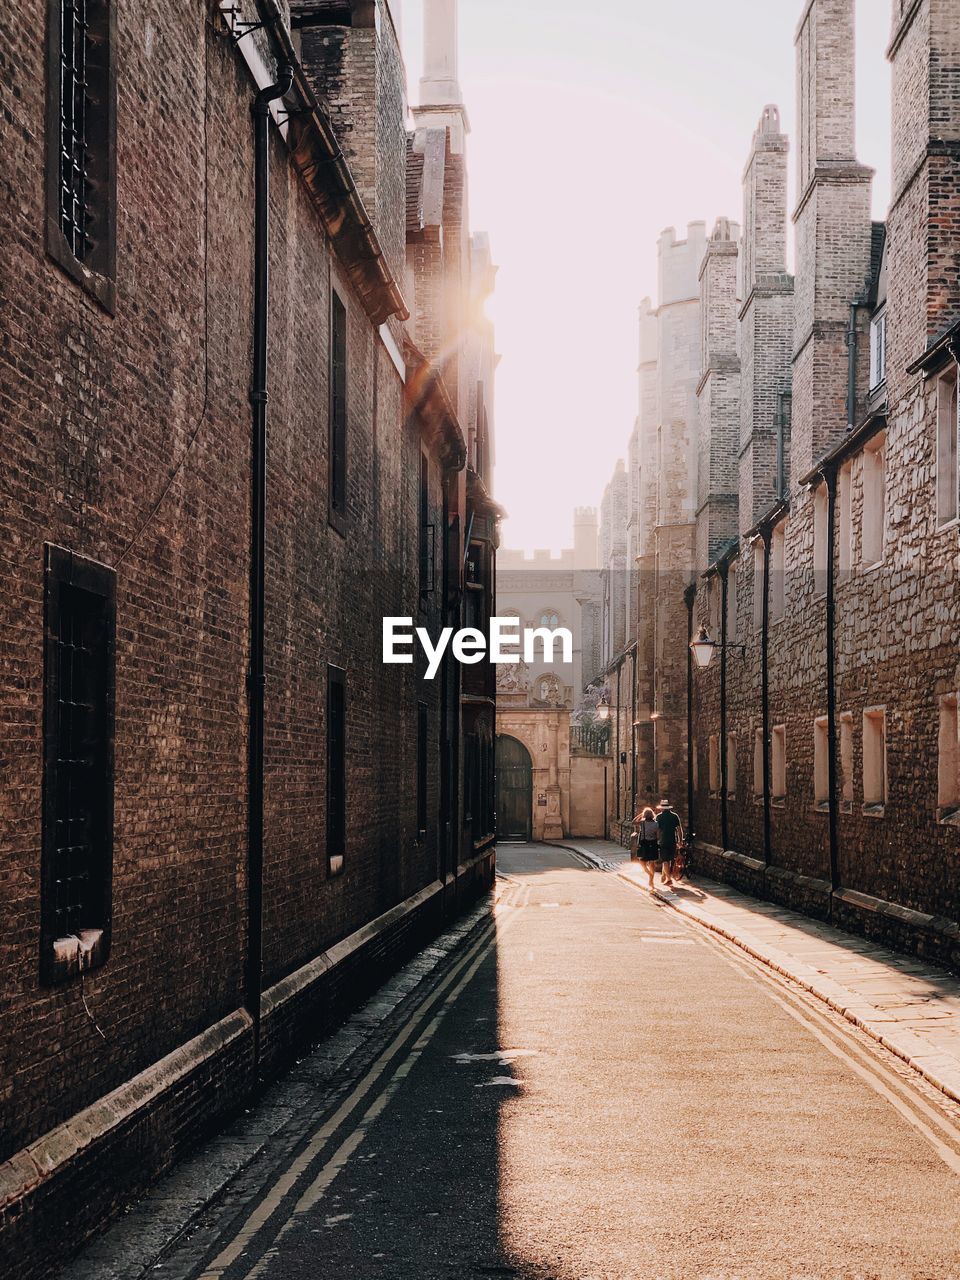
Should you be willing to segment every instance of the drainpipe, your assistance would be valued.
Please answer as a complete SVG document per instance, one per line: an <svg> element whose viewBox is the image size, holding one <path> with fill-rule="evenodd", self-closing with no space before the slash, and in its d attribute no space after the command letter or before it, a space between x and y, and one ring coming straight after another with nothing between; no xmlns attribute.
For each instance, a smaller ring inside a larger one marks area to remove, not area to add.
<svg viewBox="0 0 960 1280"><path fill-rule="evenodd" d="M721 616L720 633L721 637L720 660L720 739L719 743L720 759L720 800L721 822L721 841L724 852L729 846L728 814L727 755L727 703L726 696L727 674L727 622L728 600L728 565L723 565L720 571L721 583Z"/></svg>
<svg viewBox="0 0 960 1280"><path fill-rule="evenodd" d="M829 841L831 889L830 918L833 916L833 894L840 886L839 865L838 789L839 775L837 752L836 676L835 667L835 587L836 579L835 546L837 488L837 467L829 467L824 476L828 495L827 526L826 637L826 680L828 735Z"/></svg>
<svg viewBox="0 0 960 1280"><path fill-rule="evenodd" d="M690 646L693 640L694 631L693 618L696 595L696 584L691 582L684 591L684 600L687 610L687 803L687 838L692 848L695 835L695 805L693 753L694 749L693 686L693 656Z"/></svg>
<svg viewBox="0 0 960 1280"><path fill-rule="evenodd" d="M768 527L761 534L764 548L764 562L762 580L761 690L762 738L762 756L764 784L763 803L763 849L765 866L769 866L772 860L771 819L771 758L769 691L769 599L771 531Z"/></svg>
<svg viewBox="0 0 960 1280"><path fill-rule="evenodd" d="M263 887L264 698L264 636L267 400L269 248L269 103L284 96L292 86L293 68L283 63L277 69L277 83L261 90L253 102L255 203L254 242L253 365L250 398L252 414L250 604L250 658L248 680L249 718L248 767L248 851L247 862L248 926L244 1003L253 1020L253 1069L255 1081L259 1069L262 978Z"/></svg>

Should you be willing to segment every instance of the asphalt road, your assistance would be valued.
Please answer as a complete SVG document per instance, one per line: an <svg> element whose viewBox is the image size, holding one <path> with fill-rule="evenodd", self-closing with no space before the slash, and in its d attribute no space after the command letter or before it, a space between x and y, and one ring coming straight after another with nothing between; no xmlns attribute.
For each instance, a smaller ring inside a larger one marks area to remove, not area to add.
<svg viewBox="0 0 960 1280"><path fill-rule="evenodd" d="M427 1280L495 1276L564 1280L740 1280L827 1277L848 1280L945 1280L960 1276L960 1144L950 1125L881 1058L713 940L611 873L589 870L559 848L501 846L498 866L509 878L493 921L446 962L429 991L397 1022L336 1102L274 1150L269 1173L179 1244L151 1274L196 1280Z"/></svg>

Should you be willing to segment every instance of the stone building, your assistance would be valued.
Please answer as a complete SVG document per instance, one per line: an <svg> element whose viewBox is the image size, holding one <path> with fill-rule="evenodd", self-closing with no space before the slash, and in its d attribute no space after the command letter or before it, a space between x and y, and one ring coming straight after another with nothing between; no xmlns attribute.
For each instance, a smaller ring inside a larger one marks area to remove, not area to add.
<svg viewBox="0 0 960 1280"><path fill-rule="evenodd" d="M743 230L722 218L698 253L698 287L688 293L697 310L696 411L688 406L682 422L695 425L695 469L681 448L654 454L644 405L655 415L656 433L683 434L650 390L655 378L690 387L690 343L668 344L657 310L642 308L641 408L637 454L640 473L637 563L661 583L652 609L638 602L638 729L649 701L657 716L652 749L641 736L634 747L640 786L686 794L685 816L698 835L697 865L750 891L956 966L960 965L957 918L960 817L958 519L957 370L960 359L960 113L953 70L960 48L956 4L948 0L894 0L892 7L893 194L886 223L871 221L871 171L857 160L854 143L854 0L807 0L796 35L798 127L794 278L787 274L787 142L775 106L764 108L745 164ZM710 666L684 674L684 633L702 627L717 646ZM657 521L673 511L673 534L649 529L643 475L647 464L655 471ZM676 540L676 579L664 581L663 543ZM676 726L664 757L661 714Z"/></svg>
<svg viewBox="0 0 960 1280"><path fill-rule="evenodd" d="M433 631L491 612L498 512L487 491L492 444L493 339L476 306L494 278L485 241L468 234L460 99L429 79L409 151L440 157L428 180L407 153L405 84L391 0L166 6L162 23L151 8L120 1L79 6L19 6L0 30L0 63L19 72L3 80L0 281L4 583L1 632L0 963L7 988L0 1019L0 1273L42 1277L193 1140L228 1113L492 878L493 669L486 665L428 681L419 666L381 663L381 617L407 615ZM455 67L455 0L428 0L426 70Z"/></svg>
<svg viewBox="0 0 960 1280"><path fill-rule="evenodd" d="M572 722L586 690L601 672L602 578L599 567L597 510L577 508L574 518L574 546L555 556L543 550L531 554L502 548L497 560L497 612L500 617L516 617L520 628L567 628L572 634L572 661L548 660L539 646L532 661L500 665L497 672L497 752L498 786L497 822L499 839L559 839L566 835L604 835L604 771L610 772L606 734Z"/></svg>

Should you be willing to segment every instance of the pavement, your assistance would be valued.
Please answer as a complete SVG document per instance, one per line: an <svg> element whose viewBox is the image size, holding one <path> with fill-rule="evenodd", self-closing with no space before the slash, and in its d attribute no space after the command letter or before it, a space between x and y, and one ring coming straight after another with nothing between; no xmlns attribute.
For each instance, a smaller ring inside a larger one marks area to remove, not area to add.
<svg viewBox="0 0 960 1280"><path fill-rule="evenodd" d="M960 980L945 970L892 951L776 905L760 901L722 884L697 877L670 890L662 886L657 872L654 894L678 913L730 941L761 962L811 992L912 1067L949 1098L960 1103ZM647 875L620 845L610 841L584 840L563 842L603 868L615 868L621 877L647 893Z"/></svg>
<svg viewBox="0 0 960 1280"><path fill-rule="evenodd" d="M267 1104L281 1123L259 1124L256 1154L212 1197L199 1188L191 1221L158 1251L156 1220L170 1210L164 1185L75 1263L68 1275L137 1280L462 1280L491 1275L531 1280L960 1280L960 1108L822 1000L657 895L637 892L616 848L523 845L498 850L499 892L455 938L444 937L342 1029L274 1087ZM209 1178L219 1156L214 1145L193 1156L194 1171Z"/></svg>

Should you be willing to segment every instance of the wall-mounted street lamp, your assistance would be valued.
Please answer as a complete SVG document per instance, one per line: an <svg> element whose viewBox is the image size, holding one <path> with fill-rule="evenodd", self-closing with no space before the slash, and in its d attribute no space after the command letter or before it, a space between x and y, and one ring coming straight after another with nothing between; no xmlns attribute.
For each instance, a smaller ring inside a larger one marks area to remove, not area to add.
<svg viewBox="0 0 960 1280"><path fill-rule="evenodd" d="M609 718L611 709L605 692L598 703L596 710L597 719L605 723Z"/></svg>
<svg viewBox="0 0 960 1280"><path fill-rule="evenodd" d="M746 646L737 644L724 644L711 638L706 625L701 625L695 637L691 642L689 646L697 667L702 670L709 666L716 651L723 649L731 649L739 651L740 657L744 658L746 654Z"/></svg>

